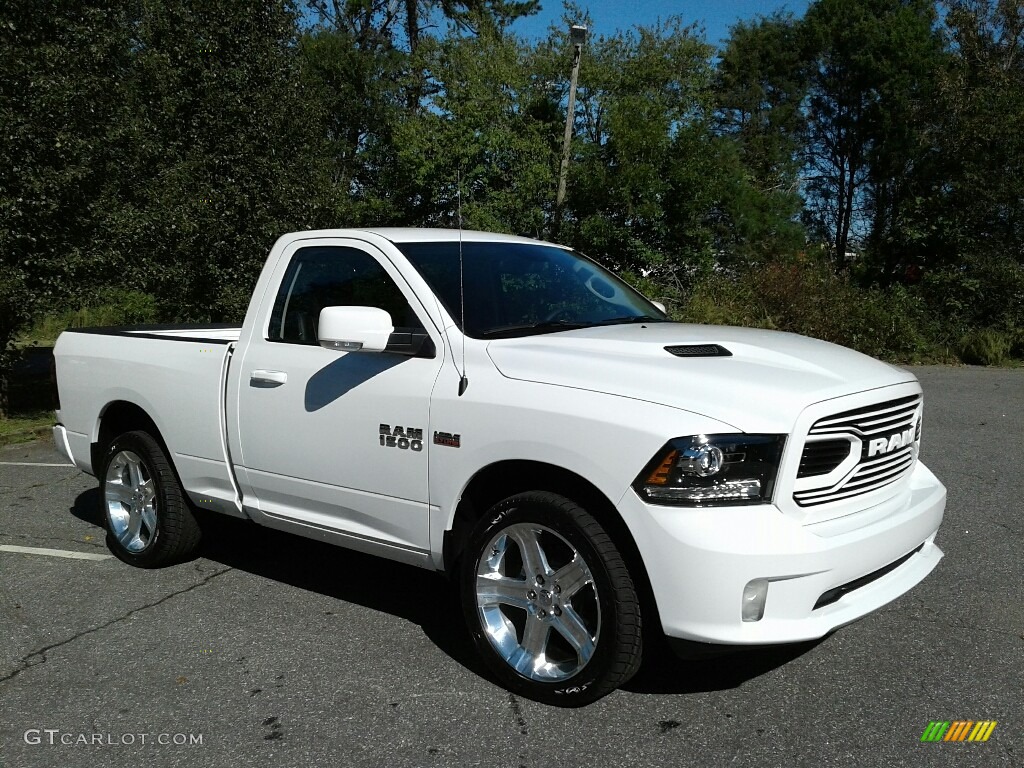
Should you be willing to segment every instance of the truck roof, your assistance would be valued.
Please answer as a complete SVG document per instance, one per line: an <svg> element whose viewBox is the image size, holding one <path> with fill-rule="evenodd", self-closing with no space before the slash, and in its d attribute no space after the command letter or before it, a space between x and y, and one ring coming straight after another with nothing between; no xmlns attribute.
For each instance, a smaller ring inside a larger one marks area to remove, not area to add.
<svg viewBox="0 0 1024 768"><path fill-rule="evenodd" d="M302 239L318 237L349 237L367 234L377 235L395 243L420 242L452 242L460 240L460 230L443 228L379 227L355 228L319 230L292 233L291 239ZM539 241L524 237L497 233L468 230L461 230L461 239L465 241L539 243Z"/></svg>

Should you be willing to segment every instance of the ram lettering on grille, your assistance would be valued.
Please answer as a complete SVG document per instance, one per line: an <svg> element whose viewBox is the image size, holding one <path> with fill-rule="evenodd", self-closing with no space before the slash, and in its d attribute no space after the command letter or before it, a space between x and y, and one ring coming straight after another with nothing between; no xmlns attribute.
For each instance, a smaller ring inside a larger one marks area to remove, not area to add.
<svg viewBox="0 0 1024 768"><path fill-rule="evenodd" d="M868 443L868 458L872 457L878 454L883 454L890 453L897 449L905 447L912 444L914 440L914 429L911 427L899 433L894 434L888 439L884 437L875 439L871 439Z"/></svg>

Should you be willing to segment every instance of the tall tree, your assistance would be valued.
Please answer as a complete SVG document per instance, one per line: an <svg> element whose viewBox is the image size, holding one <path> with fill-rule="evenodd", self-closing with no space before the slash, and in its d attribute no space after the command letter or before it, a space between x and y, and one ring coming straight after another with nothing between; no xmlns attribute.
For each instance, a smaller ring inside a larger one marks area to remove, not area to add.
<svg viewBox="0 0 1024 768"><path fill-rule="evenodd" d="M323 120L318 125L323 140L318 163L328 176L330 188L330 212L334 223L347 225L396 224L408 222L407 202L396 194L394 175L398 150L394 134L402 120L411 119L407 111L403 85L408 55L393 48L362 50L350 32L342 29L319 27L305 30L300 38L298 52L310 108Z"/></svg>
<svg viewBox="0 0 1024 768"><path fill-rule="evenodd" d="M51 309L75 298L107 273L111 255L95 213L121 163L116 150L124 135L123 83L129 66L128 20L133 4L101 0L11 0L0 5L0 133L3 137L3 150L0 154L0 415L4 411L3 380L13 338L39 308Z"/></svg>
<svg viewBox="0 0 1024 768"><path fill-rule="evenodd" d="M947 159L948 185L941 195L951 218L950 245L957 251L1001 253L1023 262L1021 240L1024 229L1024 110L1024 5L1018 0L952 0L947 4L946 22L956 54L951 67L946 70L942 85L940 148Z"/></svg>
<svg viewBox="0 0 1024 768"><path fill-rule="evenodd" d="M318 23L304 31L300 52L308 82L319 92L319 102L327 106L327 149L334 186L335 210L342 214L338 218L355 223L411 224L425 219L432 191L408 189L408 163L402 164L401 158L410 159L409 147L397 135L408 135L408 123L423 129L435 119L438 100L453 103L433 68L444 65L459 40L480 36L499 42L510 22L539 9L539 0L309 0L308 5L318 13ZM442 35L430 33L436 27L448 27ZM414 136L413 145L423 147L422 136Z"/></svg>
<svg viewBox="0 0 1024 768"><path fill-rule="evenodd" d="M827 238L839 266L848 267L851 244L862 246L873 231L886 232L893 201L903 193L889 182L891 175L907 171L897 163L917 138L913 136L914 106L927 96L926 82L933 71L940 41L934 30L935 12L931 0L818 0L806 13L804 27L813 56L809 79L807 167L808 216L819 233Z"/></svg>
<svg viewBox="0 0 1024 768"><path fill-rule="evenodd" d="M468 227L540 236L545 225L545 213L554 189L554 158L549 138L553 127L530 107L538 99L536 82L525 56L525 46L515 38L486 31L475 37L452 36L432 47L426 61L438 87L426 110L399 123L396 134L398 150L396 189L409 203L408 218L418 224L457 226L460 205L464 224Z"/></svg>
<svg viewBox="0 0 1024 768"><path fill-rule="evenodd" d="M930 191L906 217L906 228L918 232L925 244L925 285L932 307L952 326L961 330L973 327L1024 328L1024 132L1024 5L1018 0L948 0L944 19L952 52L950 65L942 69L935 107L935 155L942 164Z"/></svg>
<svg viewBox="0 0 1024 768"><path fill-rule="evenodd" d="M502 33L515 19L537 12L541 6L539 0L307 0L308 4L317 14L321 26L339 31L353 41L360 53L372 55L396 49L408 54L404 83L406 107L411 111L418 111L429 91L429 75L418 55L423 40L429 30L446 23L454 27L456 34Z"/></svg>
<svg viewBox="0 0 1024 768"><path fill-rule="evenodd" d="M647 271L656 268L669 273L693 258L706 256L709 248L703 221L696 225L702 232L689 231L686 243L680 232L684 222L694 222L702 217L694 211L704 203L704 189L713 179L703 174L687 175L683 168L704 162L707 158L684 151L677 137L698 124L697 132L707 134L706 117L709 110L712 48L699 37L697 31L673 17L661 24L592 38L587 44L580 72L572 163L562 238L618 267ZM538 49L535 67L540 81L553 84L558 103L570 56L564 33L558 33ZM685 177L699 187L678 188L677 184Z"/></svg>
<svg viewBox="0 0 1024 768"><path fill-rule="evenodd" d="M806 126L803 104L807 93L807 57L799 24L791 14L778 13L772 16L739 23L732 28L715 73L715 127L719 133L729 138L738 155L746 183L736 186L735 220L742 229L734 246L748 259L764 259L779 251L792 251L803 245L803 231L797 221L803 202L800 193L801 154Z"/></svg>
<svg viewBox="0 0 1024 768"><path fill-rule="evenodd" d="M132 139L125 172L118 173L111 206L111 234L123 252L132 256L124 265L126 275L163 300L166 314L187 319L240 319L268 249L282 232L325 222L323 166L317 162L324 121L300 74L295 54L296 23L291 7L282 0L255 3L197 0L142 0L134 33L132 70L128 90Z"/></svg>
<svg viewBox="0 0 1024 768"><path fill-rule="evenodd" d="M320 21L349 35L356 41L359 49L365 51L384 46L404 48L413 54L417 52L421 38L426 30L437 24L439 17L452 23L462 30L477 33L504 29L514 20L537 12L540 8L540 0L308 0L308 5L318 14Z"/></svg>
<svg viewBox="0 0 1024 768"><path fill-rule="evenodd" d="M929 194L941 172L942 159L936 154L935 135L938 80L948 63L948 55L938 28L934 5L930 3L909 3L897 12L884 45L876 55L878 103L868 158L869 168L866 200L870 229L866 244L870 263L884 284L903 278L911 265L921 261L928 248L925 238L907 225L907 214L917 208L918 201Z"/></svg>

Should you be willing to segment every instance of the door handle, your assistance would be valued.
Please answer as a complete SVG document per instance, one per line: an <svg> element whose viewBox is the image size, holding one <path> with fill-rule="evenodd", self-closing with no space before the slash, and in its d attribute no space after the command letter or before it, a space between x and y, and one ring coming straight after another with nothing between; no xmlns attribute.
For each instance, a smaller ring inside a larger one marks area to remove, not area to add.
<svg viewBox="0 0 1024 768"><path fill-rule="evenodd" d="M250 386L270 388L282 385L287 382L287 373L282 371L257 369L251 372L250 381Z"/></svg>

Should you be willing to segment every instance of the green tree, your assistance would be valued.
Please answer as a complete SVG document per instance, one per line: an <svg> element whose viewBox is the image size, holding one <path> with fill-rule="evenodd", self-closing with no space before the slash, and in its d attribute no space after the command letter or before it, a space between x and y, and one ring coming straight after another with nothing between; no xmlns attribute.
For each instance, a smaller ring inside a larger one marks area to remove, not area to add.
<svg viewBox="0 0 1024 768"><path fill-rule="evenodd" d="M866 247L870 263L884 284L903 278L907 268L922 261L928 250L927 239L907 221L921 198L928 195L942 173L942 161L936 152L935 123L939 78L948 61L948 55L937 27L935 10L931 2L918 2L900 9L893 21L884 47L876 56L878 104L868 158L869 166L866 202L870 226Z"/></svg>
<svg viewBox="0 0 1024 768"><path fill-rule="evenodd" d="M1010 0L952 0L945 18L956 54L942 84L942 115L941 148L952 160L948 168L949 184L944 200L954 218L949 236L955 252L987 252L1021 259L1021 239L1024 232L1024 137L1020 128L1024 123L1024 6Z"/></svg>
<svg viewBox="0 0 1024 768"><path fill-rule="evenodd" d="M432 201L438 190L410 187L419 172L412 166L435 162L427 158L415 158L411 146L432 153L434 144L447 142L443 136L425 136L420 132L451 124L454 98L444 92L445 82L454 78L446 64L463 44L480 55L501 48L506 28L515 19L538 10L538 0L314 0L309 4L318 14L318 23L304 32L300 52L307 80L327 110L327 147L337 220L356 224L411 224L430 220ZM476 76L488 76L477 62L469 61L466 68ZM476 36L490 41L474 50ZM445 30L442 36L429 30L440 27ZM493 88L505 87L491 78Z"/></svg>
<svg viewBox="0 0 1024 768"><path fill-rule="evenodd" d="M1024 328L1024 136L1020 128L1024 123L1024 9L1018 0L948 0L944 19L952 50L951 63L942 70L935 108L935 153L942 163L932 188L907 215L907 227L919 232L929 248L922 258L929 301L946 323L960 332L988 326L1012 330Z"/></svg>
<svg viewBox="0 0 1024 768"><path fill-rule="evenodd" d="M457 226L460 189L463 224L467 227L541 236L545 225L545 213L554 190L555 163L549 138L552 127L529 107L538 98L536 80L527 61L524 45L516 38L486 31L475 37L451 36L432 45L425 60L438 87L426 110L402 121L395 130L398 153L395 187L408 203L408 221L418 224Z"/></svg>
<svg viewBox="0 0 1024 768"><path fill-rule="evenodd" d="M363 50L348 30L318 27L304 31L299 41L298 53L310 109L322 119L317 125L322 143L317 162L328 177L331 221L336 225L400 224L408 221L407 200L396 193L395 176L398 149L395 140L395 129L408 117L403 86L408 55L393 48Z"/></svg>
<svg viewBox="0 0 1024 768"><path fill-rule="evenodd" d="M142 0L134 32L131 75L127 88L131 135L124 170L117 175L108 206L111 236L124 256L124 277L162 299L165 316L199 320L240 320L266 254L276 238L283 232L327 222L325 165L316 160L324 138L324 106L312 99L295 57L296 20L289 4L278 0L256 3L196 0Z"/></svg>
<svg viewBox="0 0 1024 768"><path fill-rule="evenodd" d="M799 24L791 14L779 13L747 22L741 22L733 27L716 69L715 80L715 124L717 132L731 139L741 170L734 177L746 182L733 184L732 218L738 230L734 247L742 259L760 261L780 253L793 252L803 245L804 233L797 220L802 208L799 176L806 123L803 106L807 93L807 54Z"/></svg>
<svg viewBox="0 0 1024 768"><path fill-rule="evenodd" d="M877 245L892 233L893 209L914 190L903 188L903 179L910 173L915 158L923 152L919 106L927 100L941 42L935 31L935 12L932 0L819 0L810 7L802 24L812 56L809 74L807 165L808 217L816 232L829 243L839 268L849 267L848 254L852 246L862 247L871 238Z"/></svg>
<svg viewBox="0 0 1024 768"><path fill-rule="evenodd" d="M423 107L423 100L431 91L430 75L424 60L419 55L422 40L437 40L427 31L448 22L448 34L502 34L515 19L535 13L540 7L539 0L309 0L308 4L317 14L320 28L337 31L353 42L360 53L373 58L400 50L404 55L403 89L406 108L415 113Z"/></svg>
<svg viewBox="0 0 1024 768"><path fill-rule="evenodd" d="M357 47L364 52L384 47L403 47L414 55L427 29L435 24L438 15L454 24L460 30L476 33L502 31L516 19L535 13L540 9L540 0L398 0L309 0L308 4L318 15L321 22L346 34L356 41Z"/></svg>
<svg viewBox="0 0 1024 768"><path fill-rule="evenodd" d="M711 141L706 115L710 112L711 50L695 30L674 17L657 26L592 38L587 44L581 65L573 150L562 239L618 268L663 273L667 279L696 259L707 258L712 248L706 221L708 186L715 184L715 176L688 172L707 161L687 144L694 139ZM568 78L566 70L571 59L564 33L556 33L537 50L535 67L539 80L561 88Z"/></svg>
<svg viewBox="0 0 1024 768"><path fill-rule="evenodd" d="M95 214L121 164L116 151L124 136L123 80L129 67L127 29L131 4L96 0L11 0L0 6L0 133L3 137L3 150L0 154L0 416L5 411L4 373L10 361L12 340L37 311L77 300L110 271L112 253Z"/></svg>

